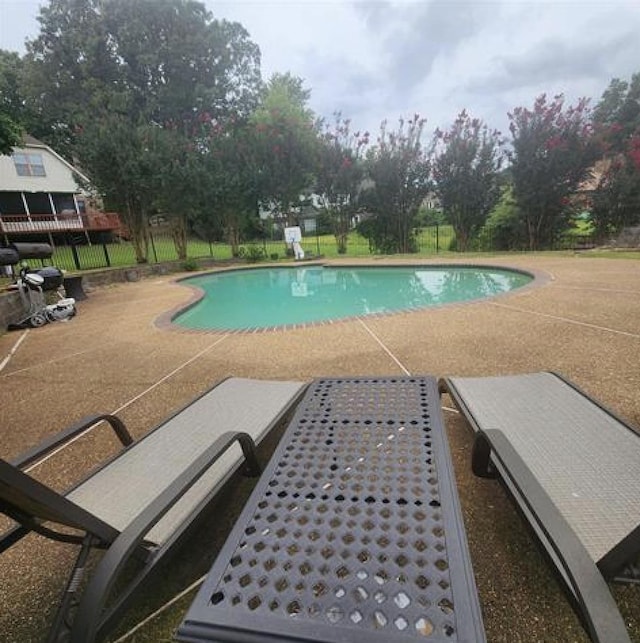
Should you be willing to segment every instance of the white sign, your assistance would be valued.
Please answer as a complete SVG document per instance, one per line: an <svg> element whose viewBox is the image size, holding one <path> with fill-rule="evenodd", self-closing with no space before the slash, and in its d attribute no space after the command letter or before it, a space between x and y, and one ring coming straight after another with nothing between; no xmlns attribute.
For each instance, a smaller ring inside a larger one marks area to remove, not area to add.
<svg viewBox="0 0 640 643"><path fill-rule="evenodd" d="M292 244L297 242L299 243L302 239L301 229L298 225L293 227L289 227L285 228L284 234L285 236L285 240L287 244Z"/></svg>

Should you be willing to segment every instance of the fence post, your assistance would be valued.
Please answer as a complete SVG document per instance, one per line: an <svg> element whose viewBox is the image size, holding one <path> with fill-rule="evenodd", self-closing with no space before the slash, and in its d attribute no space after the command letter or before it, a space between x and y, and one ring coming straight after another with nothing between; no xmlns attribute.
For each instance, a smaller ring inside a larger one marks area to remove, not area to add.
<svg viewBox="0 0 640 643"><path fill-rule="evenodd" d="M151 231L149 231L149 236L154 257L155 264L156 263L158 263L157 253L156 250L153 235Z"/></svg>
<svg viewBox="0 0 640 643"><path fill-rule="evenodd" d="M440 253L439 252L439 226L440 225L436 224L436 254Z"/></svg>
<svg viewBox="0 0 640 643"><path fill-rule="evenodd" d="M76 269L79 270L81 269L78 253L76 247L75 242L76 241L72 240L71 245L71 249L74 262Z"/></svg>
<svg viewBox="0 0 640 643"><path fill-rule="evenodd" d="M106 263L107 267L111 267L110 257L108 251L107 244L103 242L103 249Z"/></svg>

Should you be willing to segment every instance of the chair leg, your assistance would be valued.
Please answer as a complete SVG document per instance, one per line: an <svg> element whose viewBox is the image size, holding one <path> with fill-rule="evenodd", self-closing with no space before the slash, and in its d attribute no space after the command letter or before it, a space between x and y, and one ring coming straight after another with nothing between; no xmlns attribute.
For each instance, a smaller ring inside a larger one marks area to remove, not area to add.
<svg viewBox="0 0 640 643"><path fill-rule="evenodd" d="M86 563L92 548L96 546L97 541L94 536L88 535L83 540L82 544L66 586L55 616L52 627L50 628L46 643L59 643L68 639L71 628L71 611L76 608L79 602L76 595L81 586L84 574Z"/></svg>
<svg viewBox="0 0 640 643"><path fill-rule="evenodd" d="M488 438L482 431L478 431L475 436L472 449L472 453L471 464L473 473L478 477L487 478L497 478L497 472L490 458L492 450L491 444Z"/></svg>
<svg viewBox="0 0 640 643"><path fill-rule="evenodd" d="M616 576L613 578L613 582L625 584L635 584L640 585L640 557L635 563L631 562Z"/></svg>

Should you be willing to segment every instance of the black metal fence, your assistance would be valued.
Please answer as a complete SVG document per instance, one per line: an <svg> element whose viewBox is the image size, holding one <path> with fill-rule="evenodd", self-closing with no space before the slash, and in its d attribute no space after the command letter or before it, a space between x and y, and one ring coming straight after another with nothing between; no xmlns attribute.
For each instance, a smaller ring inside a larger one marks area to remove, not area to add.
<svg viewBox="0 0 640 643"><path fill-rule="evenodd" d="M51 262L62 269L70 271L79 271L103 268L135 266L137 262L134 247L130 242L113 240L90 243L83 237L77 237L63 245L56 245ZM245 240L234 252L229 244L216 241L209 242L195 237L188 239L186 265L200 258L210 258L221 261L231 259L235 256L248 261L278 260L293 255L283 240L264 237ZM310 233L303 235L301 245L307 257L347 257L370 256L372 252L369 241L353 231L349 236L346 253L339 254L334 236ZM420 231L417 240L419 254L434 254L450 249L454 236L450 226L434 226ZM171 234L153 231L150 235L146 250L147 262L151 264L174 261L179 259Z"/></svg>
<svg viewBox="0 0 640 643"><path fill-rule="evenodd" d="M134 248L130 242L113 240L89 243L84 237L77 237L55 247L53 257L46 262L68 271L78 271L114 267L131 267L137 264ZM371 257L372 249L368 241L354 231L349 236L345 253L339 254L334 236L309 233L304 235L301 244L306 257ZM457 250L455 235L450 225L425 227L416 235L417 255L429 256ZM240 245L235 256L248 261L277 260L292 256L291 249L287 247L284 241L264 237L247 240ZM229 244L221 242L209 242L195 237L188 240L185 269L194 268L194 260L208 258L222 261L232 259L234 255ZM171 235L160 231L151 231L147 251L147 261L151 264L178 261L178 255ZM490 252L507 250L526 251L527 247L501 247L503 239L486 229L468 250ZM594 247L594 238L590 235L573 235L559 239L552 249L559 250L579 250Z"/></svg>

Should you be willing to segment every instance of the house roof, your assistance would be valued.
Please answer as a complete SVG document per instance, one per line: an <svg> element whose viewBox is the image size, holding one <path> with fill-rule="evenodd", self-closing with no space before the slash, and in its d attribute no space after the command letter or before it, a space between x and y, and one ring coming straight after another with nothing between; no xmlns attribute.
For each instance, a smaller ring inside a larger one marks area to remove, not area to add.
<svg viewBox="0 0 640 643"><path fill-rule="evenodd" d="M34 137L29 134L24 134L22 140L22 144L13 149L20 149L26 147L38 147L46 149L73 172L77 173L83 180L90 184L91 182L89 178L78 168L68 161L47 144Z"/></svg>
<svg viewBox="0 0 640 643"><path fill-rule="evenodd" d="M47 144L26 133L21 142L12 148L12 153L0 156L0 191L20 191L24 190L28 192L55 191L77 191L80 187L77 181L72 178L74 174L78 175L86 184L91 185L90 179L78 168L64 158ZM51 174L47 173L46 180L39 176L34 181L33 177L17 176L12 159L13 154L29 152L43 154L52 157L58 166L66 168L66 173L55 172Z"/></svg>
<svg viewBox="0 0 640 643"><path fill-rule="evenodd" d="M28 134L23 135L23 144L26 145L32 145L44 147L50 147L45 143Z"/></svg>
<svg viewBox="0 0 640 643"><path fill-rule="evenodd" d="M591 173L589 177L582 182L578 187L578 191L585 192L591 192L595 191L604 175L609 169L612 162L611 158L604 158L597 161L596 162L591 169Z"/></svg>

